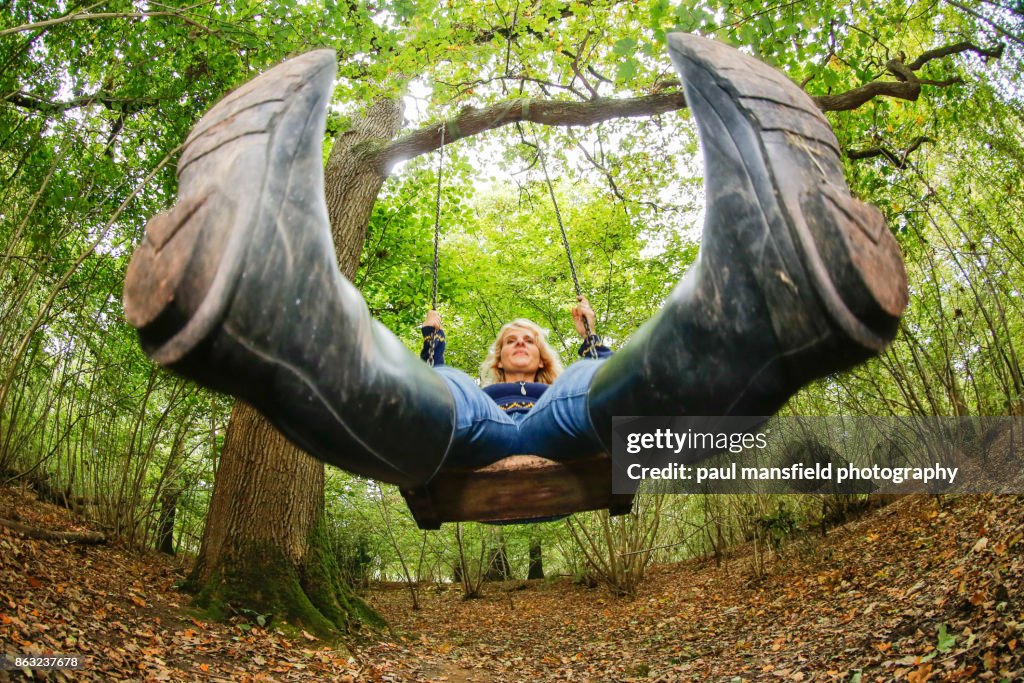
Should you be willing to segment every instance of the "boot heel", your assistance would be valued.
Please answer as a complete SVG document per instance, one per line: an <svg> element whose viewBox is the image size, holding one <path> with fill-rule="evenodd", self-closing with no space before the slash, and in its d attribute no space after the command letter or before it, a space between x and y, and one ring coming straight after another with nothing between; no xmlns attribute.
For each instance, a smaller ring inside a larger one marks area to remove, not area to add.
<svg viewBox="0 0 1024 683"><path fill-rule="evenodd" d="M192 257L192 250L203 222L203 211L208 196L204 195L187 202L181 202L170 211L159 214L152 218L146 226L144 240L134 253L126 273L124 292L124 307L126 319L135 328L147 328L156 323L172 309L177 307L178 300L176 294Z"/></svg>
<svg viewBox="0 0 1024 683"><path fill-rule="evenodd" d="M210 319L223 314L224 305L217 306L211 300L215 279L225 253L230 231L215 229L231 218L230 200L222 196L210 202L213 191L208 192L182 200L170 211L155 216L146 226L144 239L133 255L126 273L124 292L124 308L127 321L138 330L141 343L148 354L161 362L173 362L181 353L166 361L169 345L187 350L199 342L210 326ZM208 324L198 325L201 316Z"/></svg>
<svg viewBox="0 0 1024 683"><path fill-rule="evenodd" d="M884 218L877 208L864 204L830 183L823 183L818 187L802 192L800 202L805 226L795 225L807 269L825 308L836 323L853 341L874 353L882 351L895 335L901 314L908 302L907 279L900 248L885 224Z"/></svg>

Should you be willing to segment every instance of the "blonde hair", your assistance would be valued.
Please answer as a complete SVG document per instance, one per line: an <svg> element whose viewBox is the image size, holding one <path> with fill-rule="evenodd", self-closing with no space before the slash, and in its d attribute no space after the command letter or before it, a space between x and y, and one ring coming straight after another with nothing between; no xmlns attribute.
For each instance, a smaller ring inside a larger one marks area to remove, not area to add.
<svg viewBox="0 0 1024 683"><path fill-rule="evenodd" d="M487 355L480 367L481 386L505 382L504 370L498 367L504 337L507 331L512 328L518 328L527 330L533 334L540 353L540 360L543 365L537 372L535 381L540 383L551 384L563 370L563 366L558 356L548 342L548 332L529 319L523 318L517 318L502 326L495 340L491 345Z"/></svg>

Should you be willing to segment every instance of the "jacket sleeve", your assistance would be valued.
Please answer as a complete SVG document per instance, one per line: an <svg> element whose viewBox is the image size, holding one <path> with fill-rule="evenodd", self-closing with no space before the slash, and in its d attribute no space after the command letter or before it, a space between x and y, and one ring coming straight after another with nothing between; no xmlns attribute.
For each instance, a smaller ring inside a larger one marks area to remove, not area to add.
<svg viewBox="0 0 1024 683"><path fill-rule="evenodd" d="M590 359L594 358L593 352L596 351L597 359L604 359L612 356L613 352L607 347L603 343L600 336L596 334L592 334L587 339L583 341L578 351L578 355L582 358L586 359Z"/></svg>
<svg viewBox="0 0 1024 683"><path fill-rule="evenodd" d="M432 339L434 344L433 357L433 366L444 366L444 353L446 345L446 338L443 329L437 329L431 326L422 326L421 330L423 338L423 344L420 356L423 361L429 362L431 345Z"/></svg>

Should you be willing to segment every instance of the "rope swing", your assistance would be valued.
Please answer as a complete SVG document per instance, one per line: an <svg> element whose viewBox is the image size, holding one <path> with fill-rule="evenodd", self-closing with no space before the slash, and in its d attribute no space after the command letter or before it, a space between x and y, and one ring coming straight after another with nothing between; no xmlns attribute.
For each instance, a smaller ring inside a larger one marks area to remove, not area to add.
<svg viewBox="0 0 1024 683"><path fill-rule="evenodd" d="M439 252L440 218L441 198L444 156L446 124L442 122L440 129L440 143L438 157L437 184L436 188L434 233L433 242L432 283L432 310L437 310L438 292ZM431 336L427 362L433 368L437 336L436 330Z"/></svg>
<svg viewBox="0 0 1024 683"><path fill-rule="evenodd" d="M552 203L562 239L563 246L567 256L571 275L577 297L583 296L577 273L575 267L567 234L561 215L554 189L547 170L544 150L540 143L535 130L534 135L537 152ZM592 334L588 320L584 315L583 323L588 342ZM598 358L595 344L588 344L588 352L594 359Z"/></svg>
<svg viewBox="0 0 1024 683"><path fill-rule="evenodd" d="M446 124L442 123L440 127L440 144L438 154L438 164L435 209L435 215L433 249L432 286L432 309L437 310L437 304L439 260L439 244L441 199L444 157Z"/></svg>

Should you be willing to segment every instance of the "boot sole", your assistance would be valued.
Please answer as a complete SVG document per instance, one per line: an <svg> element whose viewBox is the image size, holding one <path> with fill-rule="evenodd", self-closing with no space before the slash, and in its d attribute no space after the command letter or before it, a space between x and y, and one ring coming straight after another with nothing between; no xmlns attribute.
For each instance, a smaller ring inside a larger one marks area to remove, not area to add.
<svg viewBox="0 0 1024 683"><path fill-rule="evenodd" d="M146 225L144 239L133 254L126 274L123 298L126 320L138 329L143 349L160 364L173 365L198 346L224 318L242 271L252 235L266 219L264 212L275 208L264 203L272 156L276 153L292 160L303 150L287 149L314 132L316 139L322 139L326 106L335 74L335 56L332 50L317 50L284 62L227 95L198 122L185 142L178 166L179 200L170 211L157 215ZM322 184L322 177L307 179Z"/></svg>
<svg viewBox="0 0 1024 683"><path fill-rule="evenodd" d="M786 235L780 235L773 227L773 238L787 240L799 256L807 281L836 327L865 350L876 353L884 349L893 338L908 299L906 275L899 246L887 228L880 211L851 197L843 177L839 144L826 119L807 94L778 71L721 43L685 34L669 35L669 51L684 79L687 95L695 110L703 99L698 125L714 126L719 138L711 141L706 130L701 131L702 144L736 144L735 155L742 159L749 182L757 196L767 225L787 224ZM776 326L782 337L787 336L786 324ZM784 284L796 290L798 283L789 281ZM780 270L779 279L790 279Z"/></svg>

